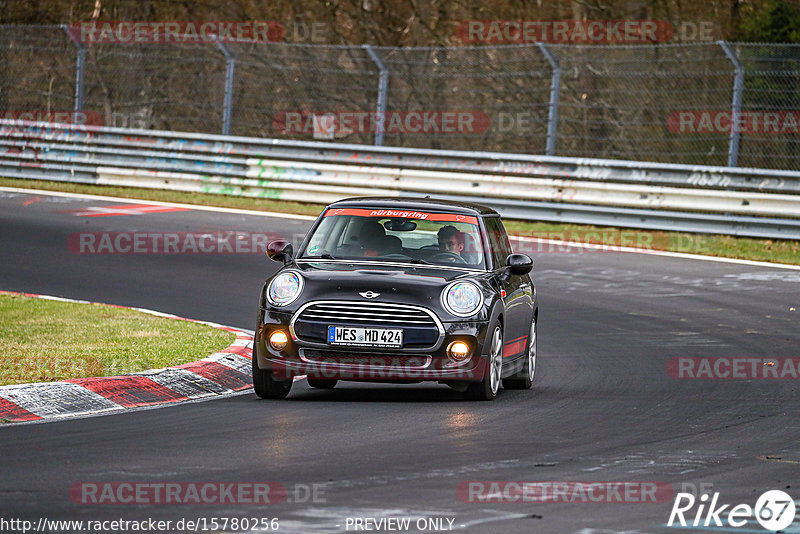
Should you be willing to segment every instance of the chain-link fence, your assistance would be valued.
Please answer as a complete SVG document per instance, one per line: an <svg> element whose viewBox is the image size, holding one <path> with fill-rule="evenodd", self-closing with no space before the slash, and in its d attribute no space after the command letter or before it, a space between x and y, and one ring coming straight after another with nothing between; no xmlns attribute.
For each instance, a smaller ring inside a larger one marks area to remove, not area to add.
<svg viewBox="0 0 800 534"><path fill-rule="evenodd" d="M2 117L41 118L52 112L82 111L111 126L175 130L303 140L328 139L346 143L537 154L789 169L800 169L800 93L800 45L717 43L664 45L590 46L543 44L446 48L400 48L269 43L139 44L82 43L63 27L0 26L0 98Z"/></svg>

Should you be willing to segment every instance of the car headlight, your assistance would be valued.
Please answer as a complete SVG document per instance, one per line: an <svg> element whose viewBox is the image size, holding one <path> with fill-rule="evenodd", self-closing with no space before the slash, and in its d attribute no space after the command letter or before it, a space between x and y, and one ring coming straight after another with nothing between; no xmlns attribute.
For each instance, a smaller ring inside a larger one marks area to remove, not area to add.
<svg viewBox="0 0 800 534"><path fill-rule="evenodd" d="M451 284L446 287L443 292L443 303L448 312L456 316L463 317L467 317L473 315L479 309L483 302L483 296L479 287L475 284L471 282L458 281Z"/></svg>
<svg viewBox="0 0 800 534"><path fill-rule="evenodd" d="M279 306L284 306L289 304L295 300L301 293L303 286L303 278L297 273L288 271L280 274L271 281L267 290L267 299L272 305Z"/></svg>

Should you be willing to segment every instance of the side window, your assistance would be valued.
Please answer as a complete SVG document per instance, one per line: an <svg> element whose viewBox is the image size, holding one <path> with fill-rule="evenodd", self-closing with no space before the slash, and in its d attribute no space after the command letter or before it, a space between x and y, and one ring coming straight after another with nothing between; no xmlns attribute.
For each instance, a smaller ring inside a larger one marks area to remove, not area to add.
<svg viewBox="0 0 800 534"><path fill-rule="evenodd" d="M504 266L507 256L512 253L511 247L504 227L499 217L488 217L484 219L489 242L491 247L491 253L494 269Z"/></svg>

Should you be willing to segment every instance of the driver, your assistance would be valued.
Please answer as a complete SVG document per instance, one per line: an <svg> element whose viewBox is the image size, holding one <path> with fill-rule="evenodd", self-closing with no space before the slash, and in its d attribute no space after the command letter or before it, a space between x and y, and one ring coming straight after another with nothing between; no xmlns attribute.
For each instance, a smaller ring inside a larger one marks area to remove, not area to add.
<svg viewBox="0 0 800 534"><path fill-rule="evenodd" d="M465 246L465 233L451 225L441 227L437 233L439 250L442 252L448 252L460 255Z"/></svg>
<svg viewBox="0 0 800 534"><path fill-rule="evenodd" d="M383 247L383 244L386 239L385 229L381 224L375 221L365 221L361 227L359 233L359 240L362 250L364 256L370 256L374 257L379 255L380 251Z"/></svg>

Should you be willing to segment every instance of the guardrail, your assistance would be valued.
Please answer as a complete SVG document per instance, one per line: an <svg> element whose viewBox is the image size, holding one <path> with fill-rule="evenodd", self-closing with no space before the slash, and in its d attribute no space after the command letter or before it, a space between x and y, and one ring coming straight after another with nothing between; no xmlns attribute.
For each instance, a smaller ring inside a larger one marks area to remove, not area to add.
<svg viewBox="0 0 800 534"><path fill-rule="evenodd" d="M800 172L494 153L442 151L294 141L0 120L0 176L138 187L324 203L346 197L363 195L410 196L430 195L478 202L495 207L503 216L525 219L775 238L800 239Z"/></svg>

